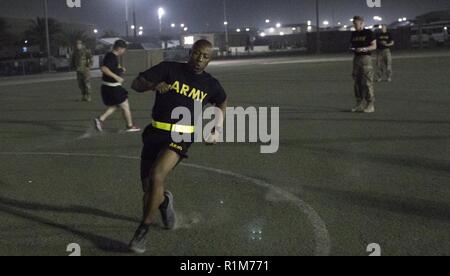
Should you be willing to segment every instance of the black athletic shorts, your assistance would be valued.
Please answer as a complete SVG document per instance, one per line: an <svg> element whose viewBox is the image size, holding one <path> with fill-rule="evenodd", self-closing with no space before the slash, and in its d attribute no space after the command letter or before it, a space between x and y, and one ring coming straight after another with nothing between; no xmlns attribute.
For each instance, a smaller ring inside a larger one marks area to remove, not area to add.
<svg viewBox="0 0 450 276"><path fill-rule="evenodd" d="M102 85L101 90L102 97L103 103L107 106L116 106L121 104L125 102L128 98L128 91L121 86L113 87Z"/></svg>
<svg viewBox="0 0 450 276"><path fill-rule="evenodd" d="M178 143L173 142L171 137L171 133L166 131L155 129L153 126L149 125L145 130L142 136L143 142L143 148L141 154L141 180L148 178L154 163L161 153L166 150L170 150L176 153L180 156L181 160L187 158L189 149L193 143L184 142Z"/></svg>

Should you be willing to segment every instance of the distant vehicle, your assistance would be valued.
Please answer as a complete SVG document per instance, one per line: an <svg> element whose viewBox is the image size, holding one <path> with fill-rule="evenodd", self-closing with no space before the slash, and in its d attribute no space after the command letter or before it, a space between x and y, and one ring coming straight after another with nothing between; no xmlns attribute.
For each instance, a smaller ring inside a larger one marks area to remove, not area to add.
<svg viewBox="0 0 450 276"><path fill-rule="evenodd" d="M449 42L449 35L450 21L439 21L441 22L436 22L428 24L421 25L422 33L421 37L423 45L431 46L438 45L442 45ZM418 46L420 43L419 29L419 25L416 25L411 28L412 33L411 34L411 42L414 46Z"/></svg>

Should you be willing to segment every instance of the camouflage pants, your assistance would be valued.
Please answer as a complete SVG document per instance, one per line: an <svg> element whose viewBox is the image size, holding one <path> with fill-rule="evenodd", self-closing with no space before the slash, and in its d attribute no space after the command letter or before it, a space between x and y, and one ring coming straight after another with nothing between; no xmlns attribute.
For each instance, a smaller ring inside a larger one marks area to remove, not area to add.
<svg viewBox="0 0 450 276"><path fill-rule="evenodd" d="M387 49L383 50L379 50L377 53L377 80L386 80L391 78L392 76L392 56L391 51L390 49Z"/></svg>
<svg viewBox="0 0 450 276"><path fill-rule="evenodd" d="M77 72L77 78L79 87L81 91L83 97L90 97L91 93L91 88L90 77L91 79L90 73L89 71L85 71L83 72Z"/></svg>
<svg viewBox="0 0 450 276"><path fill-rule="evenodd" d="M355 82L354 87L355 96L359 104L365 99L369 104L375 101L375 96L373 80L374 76L374 70L373 66L372 57L367 55L365 56L355 56L353 66L353 78Z"/></svg>

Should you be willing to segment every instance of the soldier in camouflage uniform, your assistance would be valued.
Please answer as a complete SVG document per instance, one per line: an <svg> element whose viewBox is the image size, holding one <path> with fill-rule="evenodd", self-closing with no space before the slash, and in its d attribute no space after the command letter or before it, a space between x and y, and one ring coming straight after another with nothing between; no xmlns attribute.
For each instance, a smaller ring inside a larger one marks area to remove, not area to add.
<svg viewBox="0 0 450 276"><path fill-rule="evenodd" d="M78 40L76 46L72 59L72 65L75 69L77 73L78 84L82 94L82 101L89 102L91 101L91 96L90 69L92 66L92 56L89 50L84 46L82 41Z"/></svg>

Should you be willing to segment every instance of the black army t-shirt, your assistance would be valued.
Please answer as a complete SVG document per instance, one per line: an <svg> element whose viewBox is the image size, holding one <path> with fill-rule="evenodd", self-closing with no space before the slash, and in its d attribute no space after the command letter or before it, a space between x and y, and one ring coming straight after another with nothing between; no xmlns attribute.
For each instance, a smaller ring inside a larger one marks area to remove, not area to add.
<svg viewBox="0 0 450 276"><path fill-rule="evenodd" d="M377 35L377 43L378 49L382 50L391 48L391 47L383 45L381 42L383 42L387 44L391 44L389 43L393 42L392 35L388 32L384 33L382 32Z"/></svg>
<svg viewBox="0 0 450 276"><path fill-rule="evenodd" d="M151 68L145 72L139 75L151 83L157 84L164 82L172 86L168 93L157 93L156 96L152 117L156 121L174 124L179 122L179 119L171 119L172 111L178 107L185 107L189 109L191 113L191 122L193 126L196 119L194 117L194 109L195 103L201 103L202 108L208 104L214 104L219 105L223 103L227 98L226 94L219 81L207 73L197 74L192 71L187 63L167 62L163 62L156 66Z"/></svg>
<svg viewBox="0 0 450 276"><path fill-rule="evenodd" d="M105 55L105 56L103 60L103 66L107 67L108 68L115 74L119 76L123 75L123 69L120 68L118 58L114 53L110 52ZM110 77L103 74L102 80L109 83L116 83L117 81L113 78Z"/></svg>
<svg viewBox="0 0 450 276"><path fill-rule="evenodd" d="M376 39L373 32L371 30L365 29L361 31L356 31L352 32L351 41L351 46L353 49L360 48L370 47L372 42ZM371 53L370 52L362 53L356 53L355 51L355 55L360 56L367 55L371 55Z"/></svg>

